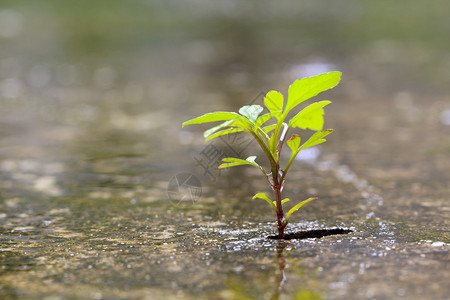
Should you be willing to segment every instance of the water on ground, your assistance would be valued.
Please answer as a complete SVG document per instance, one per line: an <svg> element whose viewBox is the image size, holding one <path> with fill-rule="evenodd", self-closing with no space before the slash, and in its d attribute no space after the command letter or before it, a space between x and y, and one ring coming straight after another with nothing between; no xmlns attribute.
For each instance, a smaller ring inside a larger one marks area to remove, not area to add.
<svg viewBox="0 0 450 300"><path fill-rule="evenodd" d="M0 299L449 299L449 279L450 112L447 2L407 4L379 1L370 4L347 0L338 5L317 1L287 1L276 5L269 1L229 2L214 5L206 1L187 1L177 4L155 1L77 1L1 1L0 16ZM245 135L204 144L201 126L181 129L182 121L213 110L236 110L249 103L261 103L264 93L274 88L286 94L288 86L294 79L332 70L343 71L343 79L338 87L317 97L334 101L326 108L325 127L336 129L325 144L302 153L289 173L284 193L294 203L312 196L319 197L292 216L288 231L343 228L354 232L315 239L281 241L266 239L276 233L274 213L264 201L250 199L257 192L271 193L258 172L246 167L217 171L218 156L225 154L246 157L255 153L263 164L263 155Z"/></svg>

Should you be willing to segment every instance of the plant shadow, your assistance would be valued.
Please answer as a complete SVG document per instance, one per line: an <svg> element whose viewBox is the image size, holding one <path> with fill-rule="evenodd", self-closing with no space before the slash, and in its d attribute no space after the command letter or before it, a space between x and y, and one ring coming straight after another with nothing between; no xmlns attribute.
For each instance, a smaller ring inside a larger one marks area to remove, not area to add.
<svg viewBox="0 0 450 300"><path fill-rule="evenodd" d="M352 230L340 228L335 228L331 229L321 229L302 231L291 233L285 234L284 236L284 240L299 239L317 238L321 238L325 236L333 235L346 234L353 232ZM273 239L278 240L280 239L278 235L274 235L272 236L268 236L268 239Z"/></svg>

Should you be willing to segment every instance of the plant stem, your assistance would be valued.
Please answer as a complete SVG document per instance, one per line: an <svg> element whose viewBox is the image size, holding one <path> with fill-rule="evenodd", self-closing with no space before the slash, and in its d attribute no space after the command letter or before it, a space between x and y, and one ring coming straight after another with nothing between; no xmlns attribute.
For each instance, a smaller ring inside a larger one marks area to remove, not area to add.
<svg viewBox="0 0 450 300"><path fill-rule="evenodd" d="M281 151L282 147L287 134L287 132L289 128L287 124L284 124L283 132L282 133L277 146L277 158L279 162L280 156L279 158Z"/></svg>
<svg viewBox="0 0 450 300"><path fill-rule="evenodd" d="M277 226L279 234L279 238L282 239L284 238L284 228L288 225L283 222L284 217L283 206L282 208L281 189L282 185L280 181L279 180L279 164L277 163L276 167L272 169L273 186L274 192L275 190L277 212L276 210L277 218Z"/></svg>
<svg viewBox="0 0 450 300"><path fill-rule="evenodd" d="M252 131L251 133L258 143L266 155L270 162L271 168L273 172L274 168L278 168L278 163L276 163L275 159L269 149L264 143L261 139L256 133Z"/></svg>

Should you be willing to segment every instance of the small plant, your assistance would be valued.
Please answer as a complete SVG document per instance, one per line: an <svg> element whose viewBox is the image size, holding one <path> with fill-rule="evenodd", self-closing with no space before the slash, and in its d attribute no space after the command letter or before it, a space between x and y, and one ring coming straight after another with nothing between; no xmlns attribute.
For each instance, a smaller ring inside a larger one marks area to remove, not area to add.
<svg viewBox="0 0 450 300"><path fill-rule="evenodd" d="M207 141L223 135L240 132L249 132L257 142L267 157L270 163L270 171L266 171L263 167L256 162L256 156L251 156L244 160L237 158L225 158L219 168L224 168L242 165L250 165L258 168L267 179L275 194L275 202L268 198L265 193L257 193L252 199L259 198L268 202L275 211L277 216L277 226L280 240L284 238L284 231L292 214L308 202L318 198L310 198L295 205L285 215L282 205L291 199L282 199L281 194L285 183L286 175L294 160L301 150L320 144L326 141L324 137L331 133L332 129L323 130L324 120L323 116L324 112L323 108L332 102L327 100L313 103L307 106L294 115L291 119L287 120L288 114L300 104L323 91L333 88L340 82L341 72L330 72L315 76L296 80L289 86L287 102L285 102L282 94L277 91L269 91L264 98L264 104L269 112L262 115L263 107L259 105L248 105L240 108L239 113L231 112L215 112L206 114L183 123L183 127L187 125L221 121L223 123L203 132ZM287 140L288 133L293 128L309 129L316 132L302 144L300 136L295 133ZM291 150L291 156L284 168L280 167L280 154L285 142ZM265 125L269 120L276 120L275 124Z"/></svg>

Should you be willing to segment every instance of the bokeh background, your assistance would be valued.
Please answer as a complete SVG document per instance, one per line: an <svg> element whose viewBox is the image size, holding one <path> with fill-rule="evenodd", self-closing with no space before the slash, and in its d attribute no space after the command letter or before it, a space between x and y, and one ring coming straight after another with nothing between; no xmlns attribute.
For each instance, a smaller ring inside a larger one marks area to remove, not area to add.
<svg viewBox="0 0 450 300"><path fill-rule="evenodd" d="M369 222L374 232L386 225L372 225L382 221L409 229L395 232L404 238L403 250L409 253L409 241L437 246L425 250L414 244L414 254L444 249L433 253L434 260L425 262L421 277L411 270L401 273L406 257L400 255L391 261L394 272L387 265L357 284L352 276L332 285L342 269L332 269L344 256L319 267L330 274L307 286L330 299L382 298L443 299L448 291L440 285L449 276L448 269L439 278L437 266L447 258L450 167L450 34L450 1L392 1L250 0L246 1L66 0L0 0L0 221L2 225L0 294L7 298L41 299L45 296L59 295L64 299L113 297L130 299L168 297L164 292L172 288L179 297L211 295L203 292L224 289L223 299L239 294L233 279L198 277L205 285L185 284L167 268L174 255L160 243L192 229L186 224L238 224L253 219L263 223L274 220L263 203L260 207L249 200L255 189L264 187L252 172L243 169L217 175L214 181L193 160L205 147L201 133L203 127L181 129L182 121L213 110L237 110L242 106L262 99L261 95L274 88L286 95L289 84L296 79L334 70L344 72L338 87L317 97L334 101L326 109L325 126L336 130L326 143L310 154L312 162L301 165L302 171L292 173L291 193L307 197L314 193L325 199L302 217L311 221L319 218L321 225L360 226ZM164 263L158 267L141 266L132 274L123 256L106 262L95 284L84 282L84 271L66 277L74 268L92 269L95 253L104 243L89 240L89 230L121 227L131 217L146 235L127 236L116 229L104 234L103 239L126 246L139 236L149 248L141 246L141 252ZM185 170L195 174L201 182L204 193L196 205L179 210L167 200L167 184L174 175ZM393 278L403 275L390 291L380 276L391 271ZM74 265L58 261L74 253L86 255ZM258 284L250 294L268 297ZM364 258L357 264L360 275L364 273ZM287 300L296 295L295 290L288 288ZM189 269L197 259L191 258L185 267ZM157 281L155 271L167 281ZM73 286L85 288L74 293ZM123 272L125 280L113 272ZM50 264L56 269L41 269ZM253 153L256 147L246 149Z"/></svg>
<svg viewBox="0 0 450 300"><path fill-rule="evenodd" d="M329 126L338 129L344 125L333 121L334 116L348 115L351 138L383 131L383 136L373 136L371 143L363 146L367 152L376 150L377 155L390 156L391 150L380 148L403 139L410 143L405 150L414 152L417 144L425 144L433 135L448 129L448 90L450 73L449 41L450 21L445 17L449 5L445 0L430 3L398 1L342 1L330 3L323 1L247 1L243 3L235 1L185 1L181 3L168 1L2 1L0 19L1 52L0 77L2 144L20 157L36 157L57 160L59 155L67 159L75 157L83 160L124 154L151 155L156 152L162 157L148 160L161 172L181 170L189 148L182 145L202 142L179 129L181 121L214 109L235 110L273 88L285 93L292 80L331 70L338 70L344 73L342 84L332 95L337 95ZM416 134L411 126L424 127L419 121L433 127L425 136ZM388 121L383 118L394 110L401 111L403 119ZM448 151L448 142L440 141L437 151ZM349 140L342 139L341 146L352 144ZM52 142L59 143L59 147L51 147Z"/></svg>

